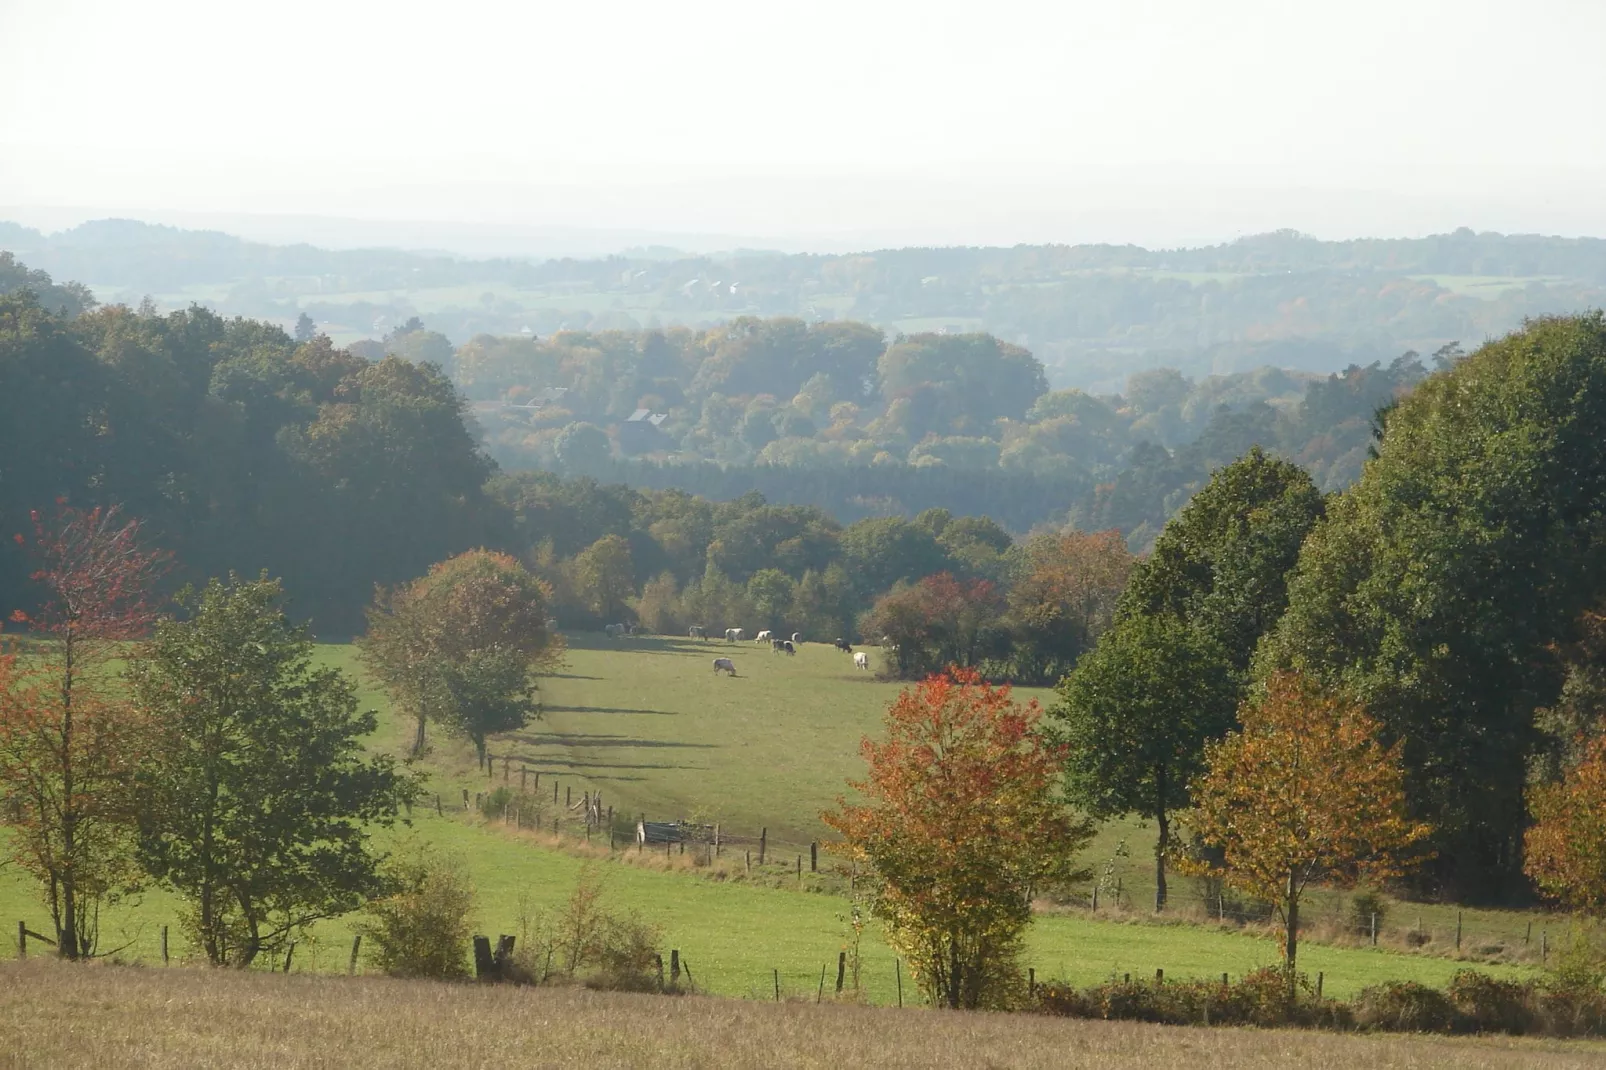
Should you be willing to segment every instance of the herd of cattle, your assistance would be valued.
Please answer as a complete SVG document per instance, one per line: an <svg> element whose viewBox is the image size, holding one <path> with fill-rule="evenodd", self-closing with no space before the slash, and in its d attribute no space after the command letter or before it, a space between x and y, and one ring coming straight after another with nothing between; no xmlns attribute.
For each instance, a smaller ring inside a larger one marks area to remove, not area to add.
<svg viewBox="0 0 1606 1070"><path fill-rule="evenodd" d="M796 655L798 646L803 642L801 633L794 632L789 639L774 635L770 629L758 631L754 639L755 643L762 645L767 643L774 654ZM870 668L867 652L853 650L851 644L839 636L832 644L837 651L852 654L855 667L866 670ZM604 631L608 638L630 637L638 634L637 626L623 623L606 625ZM734 661L726 656L713 659L713 669L715 674L725 673L731 676L736 676ZM724 636L726 641L732 643L746 641L746 629L733 627L725 629ZM708 630L702 626L692 626L688 633L690 638L708 641Z"/></svg>

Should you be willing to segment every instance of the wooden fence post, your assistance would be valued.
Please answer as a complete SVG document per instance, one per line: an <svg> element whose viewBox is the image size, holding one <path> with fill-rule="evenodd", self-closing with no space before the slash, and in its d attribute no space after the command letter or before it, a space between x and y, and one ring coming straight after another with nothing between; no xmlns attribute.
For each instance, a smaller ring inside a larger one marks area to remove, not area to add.
<svg viewBox="0 0 1606 1070"><path fill-rule="evenodd" d="M558 781L554 778L553 787L553 804L555 807L558 803L559 787Z"/></svg>
<svg viewBox="0 0 1606 1070"><path fill-rule="evenodd" d="M822 964L821 972L817 992L817 1005L821 1003L823 999L823 988L826 974L827 966Z"/></svg>
<svg viewBox="0 0 1606 1070"><path fill-rule="evenodd" d="M572 807L572 784L566 789L565 798L565 807Z"/></svg>
<svg viewBox="0 0 1606 1070"><path fill-rule="evenodd" d="M752 862L752 855L751 850L747 850L745 854L745 862L746 872L750 875Z"/></svg>
<svg viewBox="0 0 1606 1070"><path fill-rule="evenodd" d="M470 807L469 791L465 787L462 791L462 798L463 808L466 812Z"/></svg>
<svg viewBox="0 0 1606 1070"><path fill-rule="evenodd" d="M778 972L778 968L773 970L774 986L774 991L775 1001L779 1002L781 997Z"/></svg>
<svg viewBox="0 0 1606 1070"><path fill-rule="evenodd" d="M1315 993L1318 1001L1322 998L1324 983L1324 972L1319 970L1317 980Z"/></svg>
<svg viewBox="0 0 1606 1070"><path fill-rule="evenodd" d="M761 833L759 849L759 863L762 867L765 861L767 842L767 827L761 829Z"/></svg>
<svg viewBox="0 0 1606 1070"><path fill-rule="evenodd" d="M443 816L443 809L441 797L437 792L435 798L437 813L438 816Z"/></svg>
<svg viewBox="0 0 1606 1070"><path fill-rule="evenodd" d="M169 965L169 957L168 926L164 924L161 929L161 954L163 965L165 966Z"/></svg>
<svg viewBox="0 0 1606 1070"><path fill-rule="evenodd" d="M680 956L678 949L671 949L670 981L671 985L677 984L681 973Z"/></svg>
<svg viewBox="0 0 1606 1070"><path fill-rule="evenodd" d="M288 975L291 970L291 965L295 948L297 943L293 941L289 945L284 964L283 972Z"/></svg>
<svg viewBox="0 0 1606 1070"><path fill-rule="evenodd" d="M713 855L716 860L719 856L721 843L721 826L717 822L714 827L713 840Z"/></svg>
<svg viewBox="0 0 1606 1070"><path fill-rule="evenodd" d="M1029 967L1028 971L1029 993L1029 998L1035 999L1035 967Z"/></svg>
<svg viewBox="0 0 1606 1070"><path fill-rule="evenodd" d="M348 976L354 976L357 965L362 936L359 932L354 937L348 965Z"/></svg>
<svg viewBox="0 0 1606 1070"><path fill-rule="evenodd" d="M27 930L25 921L19 921L17 924L17 941L18 959L26 959Z"/></svg>
<svg viewBox="0 0 1606 1070"><path fill-rule="evenodd" d="M810 849L810 872L817 872L818 842L811 842Z"/></svg>
<svg viewBox="0 0 1606 1070"><path fill-rule="evenodd" d="M1091 910L1096 913L1098 909L1098 904L1099 884L1096 880L1092 888L1091 905Z"/></svg>
<svg viewBox="0 0 1606 1070"><path fill-rule="evenodd" d="M897 987L897 1004L900 1009L903 1007L903 998L901 978L901 959L895 959L895 972Z"/></svg>
<svg viewBox="0 0 1606 1070"><path fill-rule="evenodd" d="M1376 912L1372 912L1370 916L1370 929L1371 945L1375 947L1378 941L1378 918Z"/></svg>
<svg viewBox="0 0 1606 1070"><path fill-rule="evenodd" d="M527 791L528 787L528 767L526 766L521 767L521 792Z"/></svg>
<svg viewBox="0 0 1606 1070"><path fill-rule="evenodd" d="M839 951L838 971L835 990L838 996L842 993L845 981L846 957L846 951Z"/></svg>
<svg viewBox="0 0 1606 1070"><path fill-rule="evenodd" d="M1461 950L1463 926L1463 912L1458 909L1455 943L1455 947L1457 951Z"/></svg>
<svg viewBox="0 0 1606 1070"><path fill-rule="evenodd" d="M802 858L800 853L797 857L796 866L796 872L799 885L801 885L801 880L802 868L801 866Z"/></svg>
<svg viewBox="0 0 1606 1070"><path fill-rule="evenodd" d="M476 978L487 978L494 972L495 966L489 938L481 935L474 935L472 939L474 953Z"/></svg>
<svg viewBox="0 0 1606 1070"><path fill-rule="evenodd" d="M1158 985L1164 982L1164 973L1163 968L1157 968L1155 980Z"/></svg>
<svg viewBox="0 0 1606 1070"><path fill-rule="evenodd" d="M1542 930L1541 937L1541 959L1543 964L1548 960L1548 930Z"/></svg>

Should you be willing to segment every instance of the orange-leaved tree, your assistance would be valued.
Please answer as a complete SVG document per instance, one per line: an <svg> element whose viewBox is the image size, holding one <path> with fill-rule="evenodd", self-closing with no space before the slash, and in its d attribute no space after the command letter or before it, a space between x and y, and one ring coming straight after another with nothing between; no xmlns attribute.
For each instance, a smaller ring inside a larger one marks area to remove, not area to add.
<svg viewBox="0 0 1606 1070"><path fill-rule="evenodd" d="M1358 704L1324 691L1298 673L1284 672L1267 678L1263 690L1239 710L1241 729L1206 747L1206 770L1193 784L1194 807L1186 821L1205 844L1220 851L1219 875L1232 887L1276 905L1283 922L1281 941L1292 995L1297 957L1300 902L1312 881L1348 883L1362 877L1379 881L1399 874L1430 829L1407 818L1400 744L1386 748L1379 740L1379 723ZM1209 871L1215 865L1195 859L1184 867Z"/></svg>
<svg viewBox="0 0 1606 1070"><path fill-rule="evenodd" d="M107 663L120 652L119 643L142 636L156 618L151 591L163 567L163 555L142 548L139 522L123 518L116 507L80 511L61 504L50 518L33 512L33 538L15 537L30 553L38 601L33 611L15 610L10 619L29 628L34 639L26 658L9 660L0 669L0 813L14 829L7 843L12 859L38 881L52 918L59 954L75 959L96 953L98 906L135 884L139 872L133 860L132 779L141 751L141 719L122 698Z"/></svg>
<svg viewBox="0 0 1606 1070"><path fill-rule="evenodd" d="M864 739L860 749L869 766L865 780L848 782L861 801L838 800L838 808L821 816L844 839L838 848L871 868L874 912L887 926L890 944L910 963L914 976L933 1002L958 1009L1006 1005L1019 988L1021 936L1031 917L1031 890L1076 877L1074 855L1092 836L1091 822L1071 812L1058 796L1063 758L1059 747L1039 731L1040 712L1035 702L1022 707L1011 698L1009 687L989 687L974 670L952 667L901 693L887 710L884 740Z"/></svg>
<svg viewBox="0 0 1606 1070"><path fill-rule="evenodd" d="M1606 736L1599 736L1588 743L1579 762L1565 772L1560 782L1533 788L1529 801L1534 824L1527 830L1525 840L1525 870L1545 894L1570 908L1593 914L1606 913Z"/></svg>

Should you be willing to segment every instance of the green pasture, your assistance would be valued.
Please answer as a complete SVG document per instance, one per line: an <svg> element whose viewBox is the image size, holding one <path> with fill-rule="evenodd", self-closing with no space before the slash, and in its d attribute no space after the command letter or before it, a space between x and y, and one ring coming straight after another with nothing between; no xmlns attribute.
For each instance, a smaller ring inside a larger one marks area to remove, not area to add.
<svg viewBox="0 0 1606 1070"><path fill-rule="evenodd" d="M697 983L725 995L773 997L774 970L780 970L783 994L814 989L822 964L833 968L847 937L840 881L807 873L807 844L826 835L818 816L863 768L856 749L862 736L878 731L882 711L901 686L878 679L826 644L806 643L793 658L750 643L572 636L565 666L542 684L545 717L524 730L492 741L492 775L480 771L470 747L434 732L424 767L430 774L428 805L415 812L413 827L383 838L411 837L459 857L478 888L478 924L484 931L517 932L521 911L551 908L565 899L585 862L579 854L464 812L460 798L540 774L543 797L555 782L563 800L597 790L620 816L719 822L729 844L719 873L675 857L676 871L626 864L606 850L600 833L591 849L617 903L663 926L667 945L686 955ZM1109 866L1122 887L1122 904L1105 898L1101 917L1076 908L1040 916L1031 931L1029 962L1040 976L1091 982L1115 975L1220 976L1276 961L1276 942L1260 935L1207 924L1152 924L1143 919L1152 888L1152 832L1134 821L1106 825L1084 859L1102 871L1124 839L1131 852ZM1324 946L1306 941L1301 966L1327 974L1327 990L1338 996L1391 977L1441 984L1461 963L1427 954ZM159 960L159 928L170 924L173 954L185 951L178 930L179 904L162 892L146 892L103 918L104 944L148 964ZM297 947L295 969L343 970L351 942L347 918L319 924L313 940ZM39 932L49 929L33 888L14 867L0 868L0 921L10 933L19 918ZM871 925L864 941L864 984L876 1002L896 999L892 957ZM361 697L381 714L373 746L400 753L411 740L411 728L365 680ZM1524 915L1467 911L1467 943L1520 940ZM1419 909L1442 947L1454 908L1400 906L1389 924L1410 925ZM769 865L750 877L741 862L760 829L768 829ZM320 646L319 659L361 676L353 647ZM1193 882L1175 879L1173 899L1186 916ZM711 664L716 655L734 659L737 677L714 677ZM1019 698L1049 700L1053 693L1021 689ZM801 882L794 876L797 856L805 857ZM1561 924L1552 924L1549 940L1561 940ZM433 812L438 791L444 814Z"/></svg>

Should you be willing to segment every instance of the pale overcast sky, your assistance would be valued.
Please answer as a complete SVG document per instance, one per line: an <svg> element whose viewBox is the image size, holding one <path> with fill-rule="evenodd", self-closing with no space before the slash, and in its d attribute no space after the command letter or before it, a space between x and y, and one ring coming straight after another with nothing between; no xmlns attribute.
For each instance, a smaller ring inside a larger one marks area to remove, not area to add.
<svg viewBox="0 0 1606 1070"><path fill-rule="evenodd" d="M288 215L702 232L792 239L805 245L1106 240L1178 245L1288 225L1326 237L1419 234L1466 224L1479 229L1606 235L1606 0L1175 0L765 3L760 0L376 3L335 0L0 0L0 216L53 225L84 215Z"/></svg>

